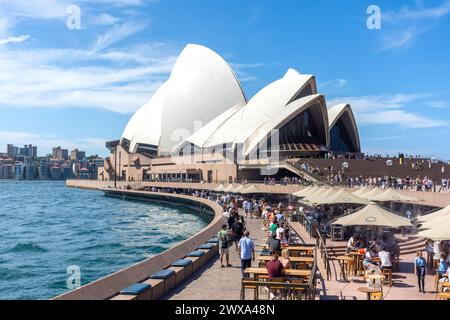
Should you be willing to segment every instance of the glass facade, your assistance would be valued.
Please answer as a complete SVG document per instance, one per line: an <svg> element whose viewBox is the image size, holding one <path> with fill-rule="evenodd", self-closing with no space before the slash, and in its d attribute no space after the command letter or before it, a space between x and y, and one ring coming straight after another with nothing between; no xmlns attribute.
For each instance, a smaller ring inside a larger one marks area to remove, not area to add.
<svg viewBox="0 0 450 320"><path fill-rule="evenodd" d="M341 117L336 123L333 127L330 132L331 146L331 150L338 152L358 152L357 148L352 141L351 137L344 122L343 117Z"/></svg>
<svg viewBox="0 0 450 320"><path fill-rule="evenodd" d="M319 123L314 120L321 121L323 120L320 116L319 120L317 117L321 115L315 115L314 109L318 107L314 107L309 108L290 121L285 125L281 129L279 133L280 140L280 144L293 143L314 143L324 145L326 145L325 137L323 133L323 128L320 127Z"/></svg>

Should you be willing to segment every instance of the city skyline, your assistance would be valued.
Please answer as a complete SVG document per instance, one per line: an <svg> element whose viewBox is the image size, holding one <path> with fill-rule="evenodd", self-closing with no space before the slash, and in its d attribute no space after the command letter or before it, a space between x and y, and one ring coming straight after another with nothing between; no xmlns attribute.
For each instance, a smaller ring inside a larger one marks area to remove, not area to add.
<svg viewBox="0 0 450 320"><path fill-rule="evenodd" d="M430 2L351 1L344 3L317 2L306 6L300 1L286 1L282 7L274 1L247 1L237 10L233 1L121 1L117 2L106 0L100 4L87 0L78 2L81 18L80 29L67 27L69 1L34 0L24 4L5 0L0 5L0 84L0 110L4 120L0 129L0 146L11 142L18 146L33 142L45 153L51 153L51 148L60 145L70 150L78 147L91 154L109 155L104 142L119 138L131 115L147 101L169 75L176 57L187 43L198 43L212 48L228 60L250 99L260 88L275 80L291 66L303 73L314 73L317 77L319 92L327 92L328 107L340 102L350 102L359 125L362 153L397 155L401 153L450 159L450 153L446 139L450 132L450 75L444 70L449 70L450 45L442 40L450 26L450 1ZM367 9L373 3L381 8L381 30L367 29ZM228 17L238 22L230 25Z"/></svg>

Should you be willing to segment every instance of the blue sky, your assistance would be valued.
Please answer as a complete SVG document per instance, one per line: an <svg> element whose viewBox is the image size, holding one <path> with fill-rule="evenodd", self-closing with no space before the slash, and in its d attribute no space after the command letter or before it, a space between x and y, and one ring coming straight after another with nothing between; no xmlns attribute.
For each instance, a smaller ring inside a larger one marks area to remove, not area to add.
<svg viewBox="0 0 450 320"><path fill-rule="evenodd" d="M358 122L363 152L393 154L404 152L450 159L450 44L448 40L450 27L450 1L378 1L348 0L344 1L268 0L77 0L32 0L26 1L0 0L0 152L6 148L6 143L38 145L40 155L50 152L53 145L69 148L78 147L92 153L108 155L103 142L119 138L132 113L149 100L154 92L169 75L175 59L186 43L204 44L222 55L231 65L240 79L248 97L280 77L291 67L303 73L315 74L320 92L325 94L329 107L340 102L351 102ZM369 5L378 5L381 10L381 30L368 30L366 21L369 16L366 11ZM67 9L71 4L80 7L81 29L67 28Z"/></svg>

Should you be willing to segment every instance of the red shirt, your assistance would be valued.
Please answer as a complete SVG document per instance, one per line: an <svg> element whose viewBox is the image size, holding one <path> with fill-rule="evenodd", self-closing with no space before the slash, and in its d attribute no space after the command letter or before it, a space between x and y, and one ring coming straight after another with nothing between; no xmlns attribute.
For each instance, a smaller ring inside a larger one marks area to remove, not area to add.
<svg viewBox="0 0 450 320"><path fill-rule="evenodd" d="M283 276L282 272L284 269L284 268L281 262L277 259L278 260L272 260L267 263L266 267L268 271L269 277L269 279L272 279L274 277L279 277Z"/></svg>

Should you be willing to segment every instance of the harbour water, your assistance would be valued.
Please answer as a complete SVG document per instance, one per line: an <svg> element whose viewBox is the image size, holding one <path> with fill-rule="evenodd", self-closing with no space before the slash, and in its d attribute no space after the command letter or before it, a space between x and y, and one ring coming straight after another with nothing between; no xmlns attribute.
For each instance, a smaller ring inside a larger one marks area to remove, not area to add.
<svg viewBox="0 0 450 320"><path fill-rule="evenodd" d="M80 268L82 285L88 283L157 254L194 235L210 222L207 216L202 217L187 209L145 202L124 201L120 199L105 197L102 192L67 188L64 182L29 181L25 182L7 181L0 181L0 299L47 299L67 291L67 267L76 266Z"/></svg>

